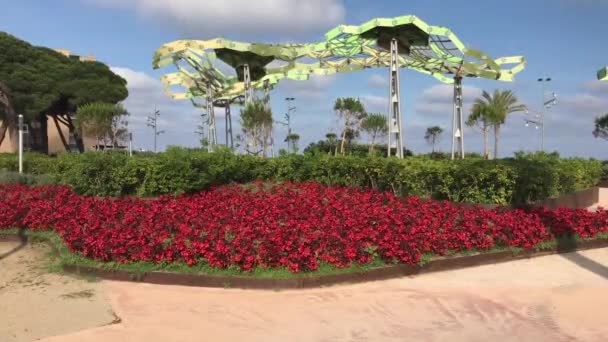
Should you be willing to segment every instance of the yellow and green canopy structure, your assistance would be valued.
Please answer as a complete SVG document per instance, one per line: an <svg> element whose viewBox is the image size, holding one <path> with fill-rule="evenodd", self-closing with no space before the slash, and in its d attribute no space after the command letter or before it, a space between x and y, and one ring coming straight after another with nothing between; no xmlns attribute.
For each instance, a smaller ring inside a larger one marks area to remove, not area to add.
<svg viewBox="0 0 608 342"><path fill-rule="evenodd" d="M598 79L602 81L608 81L608 66L599 70L597 74Z"/></svg>
<svg viewBox="0 0 608 342"><path fill-rule="evenodd" d="M263 91L267 102L271 89L284 79L306 81L313 75L330 75L338 73L347 73L374 68L388 68L390 76L388 84L389 91L389 128L388 155L395 153L399 158L403 157L403 150L399 69L406 68L427 74L442 82L454 84L454 102L452 156L456 153L463 159L464 155L462 92L462 79L466 77L482 78L507 82L513 81L515 75L524 69L526 63L523 56L493 58L482 52L468 47L448 28L430 25L413 15L393 18L377 18L357 26L341 25L327 32L323 40L315 43L289 44L245 43L220 38L208 40L179 40L165 44L156 51L153 58L153 67L157 69L173 65L178 71L161 76L168 95L175 99L190 99L195 105L207 108L209 133L215 136L214 104L226 108L227 112L226 122L228 134L230 104L247 102L253 99L255 90ZM233 75L227 75L218 69L218 60L233 68ZM217 137L210 137L210 142L217 142ZM205 104L199 104L198 100L203 100Z"/></svg>

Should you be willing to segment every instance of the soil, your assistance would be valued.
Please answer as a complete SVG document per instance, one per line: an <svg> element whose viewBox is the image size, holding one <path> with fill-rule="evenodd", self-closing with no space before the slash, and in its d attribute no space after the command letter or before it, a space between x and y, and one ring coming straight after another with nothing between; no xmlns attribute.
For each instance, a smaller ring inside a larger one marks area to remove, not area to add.
<svg viewBox="0 0 608 342"><path fill-rule="evenodd" d="M49 247L44 244L22 244L18 242L6 242L2 241L0 247L0 342L34 341L45 337L54 336L101 326L114 322L116 318L102 289L102 283L94 280L75 277L49 272Z"/></svg>

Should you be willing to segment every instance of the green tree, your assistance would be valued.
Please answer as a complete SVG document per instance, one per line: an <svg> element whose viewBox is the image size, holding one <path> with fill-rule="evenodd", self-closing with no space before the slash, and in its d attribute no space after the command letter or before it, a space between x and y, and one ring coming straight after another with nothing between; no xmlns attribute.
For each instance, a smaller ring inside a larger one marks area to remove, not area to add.
<svg viewBox="0 0 608 342"><path fill-rule="evenodd" d="M325 135L327 142L329 145L329 150L328 154L332 155L332 149L335 156L336 154L337 156L337 135L334 133L330 133L332 132L328 133Z"/></svg>
<svg viewBox="0 0 608 342"><path fill-rule="evenodd" d="M490 152L489 140L489 136L491 125L491 120L490 116L489 111L486 110L486 103L479 98L475 100L468 118L466 122L466 126L472 127L476 126L482 131L483 137L483 141L484 159L491 159Z"/></svg>
<svg viewBox="0 0 608 342"><path fill-rule="evenodd" d="M244 106L246 107L241 112L241 126L245 141L245 151L250 154L266 156L267 149L270 145L270 141L273 123L272 116L272 112L264 102L260 100L254 100Z"/></svg>
<svg viewBox="0 0 608 342"><path fill-rule="evenodd" d="M105 147L109 142L112 147L117 147L128 139L128 124L126 118L129 114L123 106L119 104L115 104L99 102L92 103L81 105L76 112L76 126L77 130L82 132L86 135L92 135L96 137L98 147L102 141Z"/></svg>
<svg viewBox="0 0 608 342"><path fill-rule="evenodd" d="M494 157L498 158L498 151L500 136L500 128L505 122L509 114L527 110L527 106L523 104L517 103L519 102L512 90L504 90L502 91L497 89L491 94L486 91L483 91L481 98L474 100L484 105L479 109L483 109L484 115L486 115L489 122L494 128Z"/></svg>
<svg viewBox="0 0 608 342"><path fill-rule="evenodd" d="M349 98L338 98L334 105L334 109L340 119L344 121L344 128L342 132L342 137L340 147L340 153L344 155L345 149L345 144L348 138L351 143L358 135L358 131L360 127L361 120L365 118L366 114L364 106L359 99L352 98L348 97Z"/></svg>
<svg viewBox="0 0 608 342"><path fill-rule="evenodd" d="M431 126L433 127L428 127L425 133L424 137L428 144L429 143L432 147L432 152L434 155L435 151L435 148L436 144L441 138L441 136L444 130L441 127L437 126Z"/></svg>
<svg viewBox="0 0 608 342"><path fill-rule="evenodd" d="M386 117L382 114L377 113L375 114L369 114L362 120L361 127L366 133L370 135L371 139L369 154L372 155L374 154L374 150L376 139L385 136L388 132L388 125Z"/></svg>
<svg viewBox="0 0 608 342"><path fill-rule="evenodd" d="M347 128L343 136L344 138L342 143L344 148L343 154L347 151L352 152L353 142L360 137L360 133L359 130L356 130L352 128Z"/></svg>
<svg viewBox="0 0 608 342"><path fill-rule="evenodd" d="M8 87L4 83L0 82L0 119L2 123L0 127L0 146L5 138L8 131L11 141L11 146L16 149L17 143L17 116L11 102Z"/></svg>
<svg viewBox="0 0 608 342"><path fill-rule="evenodd" d="M608 140L608 114L606 114L602 116L595 119L595 128L593 132L593 135L597 138L599 137L603 139Z"/></svg>
<svg viewBox="0 0 608 342"><path fill-rule="evenodd" d="M290 152L295 154L296 153L297 153L299 149L298 144L300 137L299 135L295 133L292 133L287 136L287 140L289 141L289 145L290 145L292 149Z"/></svg>
<svg viewBox="0 0 608 342"><path fill-rule="evenodd" d="M10 96L15 112L24 115L26 122L36 119L45 122L48 115L57 126L61 123L65 124L75 136L81 151L84 149L81 137L79 136L72 117L79 105L94 102L118 103L128 96L125 80L111 71L107 65L99 62L83 62L69 58L48 48L33 46L4 32L0 32L0 78L10 90ZM67 149L70 140L59 131L63 142Z"/></svg>

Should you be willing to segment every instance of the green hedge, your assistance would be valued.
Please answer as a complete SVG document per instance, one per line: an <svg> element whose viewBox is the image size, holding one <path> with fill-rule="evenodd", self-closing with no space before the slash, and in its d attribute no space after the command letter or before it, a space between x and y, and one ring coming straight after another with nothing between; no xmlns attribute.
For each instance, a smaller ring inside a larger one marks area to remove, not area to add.
<svg viewBox="0 0 608 342"><path fill-rule="evenodd" d="M403 160L393 158L337 157L325 155L288 155L271 159L264 159L251 156L235 155L228 151L210 152L171 148L166 153L138 155L130 158L123 153L102 153L64 154L54 158L33 154L26 154L24 165L26 172L35 175L47 174L55 183L69 184L80 194L96 196L120 196L124 195L153 196L164 194L192 193L211 186L234 182L245 183L257 180L292 181L314 181L326 184L359 187L366 187L393 192L402 196L415 195L434 199L473 203L508 204L528 203L595 186L602 176L602 163L595 160L576 158L561 159L557 154L518 154L513 158L490 161L476 158L454 161L431 158L427 156L409 157ZM12 171L17 170L16 159L13 155L0 155L0 169Z"/></svg>

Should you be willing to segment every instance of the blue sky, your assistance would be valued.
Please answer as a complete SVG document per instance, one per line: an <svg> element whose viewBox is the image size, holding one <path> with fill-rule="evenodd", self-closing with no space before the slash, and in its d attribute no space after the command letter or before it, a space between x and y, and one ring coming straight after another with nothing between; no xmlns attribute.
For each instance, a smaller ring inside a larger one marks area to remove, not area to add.
<svg viewBox="0 0 608 342"><path fill-rule="evenodd" d="M595 72L608 62L608 48L605 15L608 11L608 0L563 0L459 1L456 6L453 2L433 0L255 0L20 0L5 3L0 14L0 29L35 44L56 48L70 48L75 54L94 55L128 80L130 96L124 103L131 113L131 125L137 147L151 149L152 135L144 120L157 106L161 111L161 124L167 133L159 137L159 146L175 145L196 146L199 113L186 102L172 101L164 95L158 77L169 70L153 71L150 65L153 51L164 43L179 39L211 39L219 36L236 40L267 42L309 42L321 40L326 31L341 23L357 25L372 18L414 14L430 24L450 27L466 45L483 51L494 57L524 55L529 63L513 84L474 79L465 79L465 102L470 102L483 89L511 89L531 108L540 109L541 89L536 78L550 76L553 80L548 89L558 93L559 103L546 116L546 147L567 156L590 156L608 159L607 142L592 137L594 116L608 112L608 84L595 81ZM302 136L301 146L322 138L329 130L338 131L338 124L332 109L335 98L341 96L360 97L367 105L369 111L386 112L387 70L377 69L305 81L284 81L272 93L273 112L278 120L286 110L285 96L296 96L297 112L293 119L293 129ZM435 124L451 131L451 88L426 75L403 69L401 81L406 147L420 153L431 150L423 138L425 128ZM524 127L523 114L513 114L502 132L501 155L510 155L517 150L537 150L541 144L539 130ZM465 139L466 151L481 151L481 134L467 129ZM450 137L445 133L440 148L449 149ZM275 134L279 137L285 136L284 128L278 127ZM223 141L223 124L219 124L219 140ZM218 122L223 123L223 117L218 113Z"/></svg>

